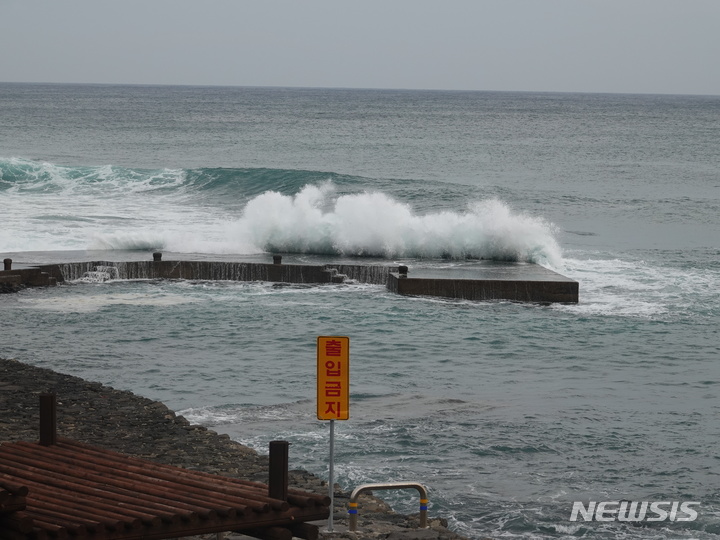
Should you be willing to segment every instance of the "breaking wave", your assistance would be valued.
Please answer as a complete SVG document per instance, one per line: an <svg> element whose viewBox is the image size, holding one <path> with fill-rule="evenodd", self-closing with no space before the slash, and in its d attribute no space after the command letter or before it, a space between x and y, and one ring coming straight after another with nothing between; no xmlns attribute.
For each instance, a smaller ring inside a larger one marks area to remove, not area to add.
<svg viewBox="0 0 720 540"><path fill-rule="evenodd" d="M253 198L244 208L242 217L232 228L233 235L266 251L381 257L444 258L458 259L469 258L532 262L554 266L561 262L561 251L554 237L554 227L542 219L515 213L502 201L486 200L469 203L463 212L444 211L422 215L416 214L410 206L379 192L334 196L334 185L328 182L319 186L309 185L293 196L270 191Z"/></svg>
<svg viewBox="0 0 720 540"><path fill-rule="evenodd" d="M390 194L374 190L373 180L314 171L274 169L131 169L108 165L73 167L16 158L0 158L0 191L7 202L5 229L0 235L0 251L75 249L131 250L147 251L159 249L182 253L252 254L274 252L392 258L479 259L532 262L556 267L561 264L561 251L555 237L555 227L541 218L515 212L505 203L496 199L475 200L457 210L457 198L443 202L449 210L428 205L421 182L413 186L407 203Z"/></svg>

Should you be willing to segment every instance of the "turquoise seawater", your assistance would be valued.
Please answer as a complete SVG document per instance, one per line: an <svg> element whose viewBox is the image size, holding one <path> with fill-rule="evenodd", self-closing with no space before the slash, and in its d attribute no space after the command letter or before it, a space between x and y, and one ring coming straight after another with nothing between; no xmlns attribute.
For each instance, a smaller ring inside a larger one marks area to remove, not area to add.
<svg viewBox="0 0 720 540"><path fill-rule="evenodd" d="M578 305L545 305L398 297L375 285L282 286L266 283L123 281L82 281L0 297L0 355L92 379L162 401L190 418L265 452L269 440L291 440L291 464L327 476L328 425L315 419L315 340L318 335L348 335L351 342L351 419L337 425L336 475L345 489L367 482L413 480L429 486L431 514L447 516L456 530L474 538L714 538L719 535L720 332L720 97L240 88L42 85L0 84L0 254L27 263L78 256L108 260L148 258L154 249L206 258L269 260L271 251L284 251L288 261L316 262L350 258L375 264L404 262L413 268L464 266L477 257L537 262L580 282ZM571 522L573 501L698 501L696 521ZM407 493L388 494L399 511L417 511L417 501Z"/></svg>

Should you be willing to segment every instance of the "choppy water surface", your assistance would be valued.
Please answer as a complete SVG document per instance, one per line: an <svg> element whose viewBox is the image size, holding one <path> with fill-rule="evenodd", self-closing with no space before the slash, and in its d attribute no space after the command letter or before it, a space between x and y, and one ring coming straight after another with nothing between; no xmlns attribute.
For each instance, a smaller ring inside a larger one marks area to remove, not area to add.
<svg viewBox="0 0 720 540"><path fill-rule="evenodd" d="M263 451L271 439L290 440L292 464L326 476L328 427L314 416L315 337L346 334L351 340L352 419L337 426L337 474L346 489L368 481L418 480L430 486L431 512L450 517L453 527L472 537L713 538L720 534L718 479L720 308L719 99L714 97L642 96L23 85L0 85L0 174L0 199L4 210L0 252L22 263L54 258L52 250L104 250L100 260L149 257L153 249L191 253L204 258L269 258L270 251L292 252L298 261L358 257L369 262L445 268L467 264L466 257L538 262L581 282L579 305L528 305L503 302L482 303L394 296L381 286L356 284L305 286L226 282L82 281L0 297L0 354L102 382L162 401L187 416ZM570 522L573 501L699 501L695 522ZM416 503L405 494L389 494L398 510L416 512Z"/></svg>

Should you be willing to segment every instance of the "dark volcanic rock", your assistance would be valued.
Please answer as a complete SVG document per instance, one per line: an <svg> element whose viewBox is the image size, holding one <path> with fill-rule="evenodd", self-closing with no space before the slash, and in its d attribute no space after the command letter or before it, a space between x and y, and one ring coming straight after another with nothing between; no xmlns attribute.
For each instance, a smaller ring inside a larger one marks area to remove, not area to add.
<svg viewBox="0 0 720 540"><path fill-rule="evenodd" d="M258 455L255 451L201 426L193 426L183 417L177 415L163 404L128 392L10 360L0 360L0 441L38 440L39 412L39 395L45 391L57 394L57 415L58 435L123 453L164 463L221 474L236 476L256 475L267 471L267 457Z"/></svg>

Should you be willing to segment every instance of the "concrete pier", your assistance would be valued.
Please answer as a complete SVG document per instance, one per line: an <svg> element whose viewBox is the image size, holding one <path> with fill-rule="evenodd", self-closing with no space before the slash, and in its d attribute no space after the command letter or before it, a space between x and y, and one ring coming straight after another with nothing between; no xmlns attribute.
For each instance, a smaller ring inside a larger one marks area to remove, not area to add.
<svg viewBox="0 0 720 540"><path fill-rule="evenodd" d="M406 268L400 268L398 272L390 272L387 284L388 289L398 294L432 296L480 301L499 300L508 300L522 302L548 302L577 303L579 299L579 283L576 281L538 265L526 263L484 262L472 268L427 270L410 271Z"/></svg>
<svg viewBox="0 0 720 540"><path fill-rule="evenodd" d="M24 265L14 270L0 271L0 281L8 293L23 287L49 286L59 282L80 280L103 281L114 279L169 279L194 280L259 281L306 284L357 283L383 284L392 292L404 295L431 296L481 301L504 300L523 302L554 302L575 303L579 302L579 286L578 282L535 264L480 261L445 267L410 268L405 265L396 266L364 264L283 264L281 256L275 255L272 262L247 262L192 260L164 261L161 253L154 253L152 260L115 262L110 261L65 262L54 264Z"/></svg>

